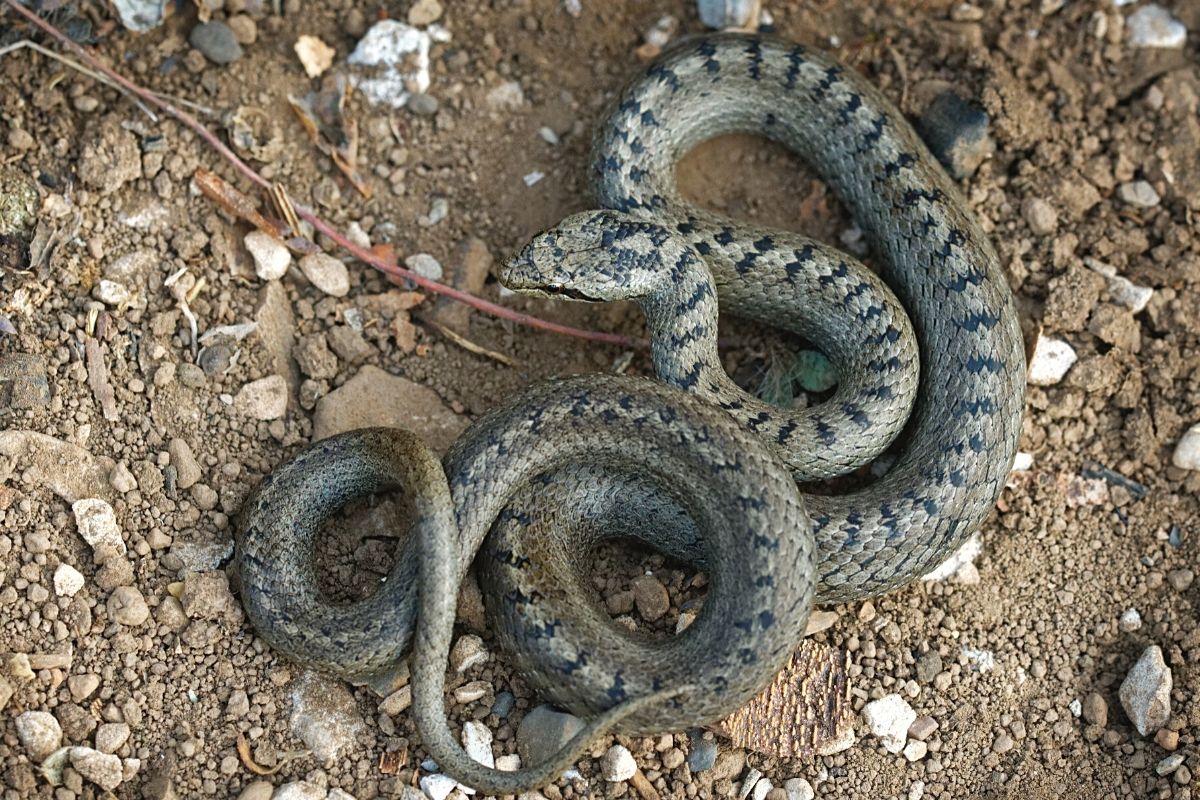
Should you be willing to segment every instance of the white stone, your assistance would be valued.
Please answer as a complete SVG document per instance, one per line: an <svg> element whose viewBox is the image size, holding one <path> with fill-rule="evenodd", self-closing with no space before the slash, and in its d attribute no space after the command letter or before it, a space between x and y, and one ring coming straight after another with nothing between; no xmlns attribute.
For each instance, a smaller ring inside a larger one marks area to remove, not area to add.
<svg viewBox="0 0 1200 800"><path fill-rule="evenodd" d="M535 170L523 176L523 181L527 187L532 187L546 177L544 172Z"/></svg>
<svg viewBox="0 0 1200 800"><path fill-rule="evenodd" d="M128 724L121 722L101 724L97 729L95 735L95 741L96 749L104 753L116 753L129 738L131 731Z"/></svg>
<svg viewBox="0 0 1200 800"><path fill-rule="evenodd" d="M1152 645L1145 649L1140 658L1128 673L1119 690L1120 701L1128 716L1142 736L1151 736L1170 719L1170 696L1172 688L1172 673L1165 663L1160 646Z"/></svg>
<svg viewBox="0 0 1200 800"><path fill-rule="evenodd" d="M71 504L77 527L81 535L94 551L102 547L114 549L121 554L125 554L127 549L116 521L115 514L111 505L105 501L97 498L83 498Z"/></svg>
<svg viewBox="0 0 1200 800"><path fill-rule="evenodd" d="M79 571L69 564L60 564L53 575L53 583L56 595L62 597L73 597L83 586L85 581L83 576Z"/></svg>
<svg viewBox="0 0 1200 800"><path fill-rule="evenodd" d="M290 697L291 707L289 726L293 734L305 744L319 762L328 765L337 761L340 755L355 751L357 738L365 726L354 697L342 682L306 670L293 684Z"/></svg>
<svg viewBox="0 0 1200 800"><path fill-rule="evenodd" d="M839 615L836 611L820 610L814 610L810 615L804 634L805 637L810 636L825 630L832 626L838 620Z"/></svg>
<svg viewBox="0 0 1200 800"><path fill-rule="evenodd" d="M441 281L444 273L443 267L437 259L428 253L418 253L405 258L405 266L410 270L430 280Z"/></svg>
<svg viewBox="0 0 1200 800"><path fill-rule="evenodd" d="M459 784L455 779L443 774L436 773L421 777L419 782L421 789L430 800L445 800Z"/></svg>
<svg viewBox="0 0 1200 800"><path fill-rule="evenodd" d="M422 30L398 20L386 19L374 24L359 41L354 50L347 59L347 64L369 67L362 73L350 77L371 103L384 103L401 109L407 102L411 92L426 94L431 84L429 50L434 41L450 41L450 33L437 24Z"/></svg>
<svg viewBox="0 0 1200 800"><path fill-rule="evenodd" d="M520 769L521 765L521 760L519 754L512 754L496 757L495 762L495 769L502 771L516 771Z"/></svg>
<svg viewBox="0 0 1200 800"><path fill-rule="evenodd" d="M1118 622L1119 628L1124 632L1132 632L1142 628L1142 617L1139 611L1135 608L1128 608L1121 615Z"/></svg>
<svg viewBox="0 0 1200 800"><path fill-rule="evenodd" d="M1012 472L1022 472L1027 471L1032 467L1033 461L1033 457L1031 453L1021 451L1016 454L1012 467Z"/></svg>
<svg viewBox="0 0 1200 800"><path fill-rule="evenodd" d="M815 792L810 782L803 778L795 777L784 782L783 787L788 796L788 800L815 800Z"/></svg>
<svg viewBox="0 0 1200 800"><path fill-rule="evenodd" d="M1077 356L1073 348L1064 340L1040 335L1028 367L1027 380L1030 385L1039 386L1050 386L1058 383L1077 360Z"/></svg>
<svg viewBox="0 0 1200 800"><path fill-rule="evenodd" d="M462 635L455 643L450 654L450 664L456 673L462 673L477 665L484 663L490 658L490 654L484 645L482 640L479 636L472 634Z"/></svg>
<svg viewBox="0 0 1200 800"><path fill-rule="evenodd" d="M93 297L109 306L118 307L128 305L132 299L131 293L123 284L107 279L101 279L92 290Z"/></svg>
<svg viewBox="0 0 1200 800"><path fill-rule="evenodd" d="M289 782L278 787L271 796L271 800L326 800L326 791L317 785L302 780Z"/></svg>
<svg viewBox="0 0 1200 800"><path fill-rule="evenodd" d="M292 257L286 246L281 242L268 234L259 230L255 230L248 233L244 238L244 245L254 260L256 273L261 280L277 280L285 274L291 262Z"/></svg>
<svg viewBox="0 0 1200 800"><path fill-rule="evenodd" d="M1183 753L1174 753L1164 758L1156 765L1155 769L1156 775L1165 776L1174 773L1182 764L1185 757Z"/></svg>
<svg viewBox="0 0 1200 800"><path fill-rule="evenodd" d="M910 762L915 762L924 758L928 751L928 745L923 741L914 740L909 742L903 749L903 754L906 760Z"/></svg>
<svg viewBox="0 0 1200 800"><path fill-rule="evenodd" d="M1172 456L1172 464L1177 468L1192 470L1200 470L1200 423L1197 423L1187 430L1177 444Z"/></svg>
<svg viewBox="0 0 1200 800"><path fill-rule="evenodd" d="M1155 3L1151 3L1137 9L1126 19L1126 33L1129 44L1134 47L1145 48L1182 48L1187 38L1187 28L1167 10Z"/></svg>
<svg viewBox="0 0 1200 800"><path fill-rule="evenodd" d="M515 111L520 109L526 100L521 85L516 81L508 81L495 87L488 92L485 98L485 102L491 109L499 111Z"/></svg>
<svg viewBox="0 0 1200 800"><path fill-rule="evenodd" d="M907 729L918 716L906 700L898 694L889 694L883 698L867 703L862 710L863 718L872 734L879 738L889 752L898 754L904 749L907 738Z"/></svg>
<svg viewBox="0 0 1200 800"><path fill-rule="evenodd" d="M762 777L754 785L751 796L753 800L765 800L767 794L774 788L772 783L768 778Z"/></svg>
<svg viewBox="0 0 1200 800"><path fill-rule="evenodd" d="M334 297L344 297L350 290L349 272L345 264L339 259L324 253L314 253L302 257L299 262L300 270L310 282L325 294Z"/></svg>
<svg viewBox="0 0 1200 800"><path fill-rule="evenodd" d="M333 788L329 790L325 800L358 800L353 795L339 788Z"/></svg>
<svg viewBox="0 0 1200 800"><path fill-rule="evenodd" d="M1143 179L1120 184L1117 190L1117 196L1123 202L1129 205L1144 208L1151 208L1158 205L1161 198L1151 184Z"/></svg>
<svg viewBox="0 0 1200 800"><path fill-rule="evenodd" d="M982 537L976 532L940 565L923 576L922 581L943 581L955 576L966 566L973 566L973 562L982 553Z"/></svg>
<svg viewBox="0 0 1200 800"><path fill-rule="evenodd" d="M738 792L738 800L747 800L751 792L762 776L762 771L752 767L747 770L745 779L744 779Z"/></svg>
<svg viewBox="0 0 1200 800"><path fill-rule="evenodd" d="M72 767L82 776L93 783L108 791L115 789L122 781L124 777L123 765L120 758L115 755L102 753L92 748L84 747L72 747L69 754Z"/></svg>
<svg viewBox="0 0 1200 800"><path fill-rule="evenodd" d="M1114 266L1090 257L1086 257L1083 262L1090 268L1103 276L1107 279L1109 293L1113 300L1136 314L1145 309L1154 293L1152 288L1135 284L1123 276L1119 275Z"/></svg>
<svg viewBox="0 0 1200 800"><path fill-rule="evenodd" d="M637 770L637 765L630 751L619 743L609 748L600 761L601 774L608 782L619 782L628 780L633 777Z"/></svg>
<svg viewBox="0 0 1200 800"><path fill-rule="evenodd" d="M39 763L44 760L59 747L62 737L61 725L52 714L42 711L26 711L16 717L15 723L17 736L32 762Z"/></svg>
<svg viewBox="0 0 1200 800"><path fill-rule="evenodd" d="M490 768L495 768L495 759L491 747L493 735L486 725L477 721L469 721L463 724L462 737L463 746L468 755L476 761Z"/></svg>
<svg viewBox="0 0 1200 800"><path fill-rule="evenodd" d="M1074 698L1071 702L1068 707L1074 717L1078 719L1082 714L1082 703L1079 698Z"/></svg>
<svg viewBox="0 0 1200 800"><path fill-rule="evenodd" d="M273 375L245 384L239 391L234 401L235 407L242 415L261 420L273 420L283 417L286 412L288 396L287 380L281 375Z"/></svg>
<svg viewBox="0 0 1200 800"><path fill-rule="evenodd" d="M907 800L921 800L923 799L926 787L924 781L918 780L913 782L910 787L907 796Z"/></svg>

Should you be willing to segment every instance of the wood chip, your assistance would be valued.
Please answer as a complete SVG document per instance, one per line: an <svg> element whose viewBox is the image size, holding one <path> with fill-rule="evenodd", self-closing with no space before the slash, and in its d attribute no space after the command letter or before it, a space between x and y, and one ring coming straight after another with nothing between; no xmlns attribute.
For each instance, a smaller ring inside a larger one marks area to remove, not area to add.
<svg viewBox="0 0 1200 800"><path fill-rule="evenodd" d="M114 391L109 381L107 370L101 346L98 340L93 337L86 337L85 342L85 348L86 366L89 384L106 420L115 421L120 418L116 404Z"/></svg>
<svg viewBox="0 0 1200 800"><path fill-rule="evenodd" d="M385 751L381 753L378 767L381 774L389 775L397 773L407 762L408 758L408 751L406 750Z"/></svg>
<svg viewBox="0 0 1200 800"><path fill-rule="evenodd" d="M417 320L432 328L447 338L470 352L485 356L512 368L516 368L520 365L515 359L502 353L485 348L471 341L427 316L421 315Z"/></svg>
<svg viewBox="0 0 1200 800"><path fill-rule="evenodd" d="M742 708L714 726L715 732L729 738L735 746L783 758L810 756L838 743L852 727L854 716L849 699L849 686L846 674L846 653L837 649L806 638L771 684Z"/></svg>
<svg viewBox="0 0 1200 800"><path fill-rule="evenodd" d="M660 795L639 767L630 780L630 782L643 800L660 800Z"/></svg>

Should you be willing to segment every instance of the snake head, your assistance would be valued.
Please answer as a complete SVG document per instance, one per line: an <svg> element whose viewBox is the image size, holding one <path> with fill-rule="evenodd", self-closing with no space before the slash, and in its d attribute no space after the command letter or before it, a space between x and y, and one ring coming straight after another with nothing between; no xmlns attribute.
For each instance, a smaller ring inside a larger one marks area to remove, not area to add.
<svg viewBox="0 0 1200 800"><path fill-rule="evenodd" d="M623 213L611 211L588 211L569 216L552 228L537 235L501 269L500 282L508 288L521 293L591 302L630 300L645 296L661 285L659 246L667 232L659 226L641 221Z"/></svg>

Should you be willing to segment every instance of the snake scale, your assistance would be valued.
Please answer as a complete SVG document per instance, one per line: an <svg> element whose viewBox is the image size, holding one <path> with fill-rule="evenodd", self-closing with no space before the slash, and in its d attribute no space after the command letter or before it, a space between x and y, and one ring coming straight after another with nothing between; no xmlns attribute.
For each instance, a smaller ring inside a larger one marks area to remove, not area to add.
<svg viewBox="0 0 1200 800"><path fill-rule="evenodd" d="M817 51L765 37L725 34L684 41L626 88L595 140L593 177L601 210L574 215L536 238L506 265L501 279L514 290L586 301L637 300L646 313L658 383L613 376L586 376L540 384L473 424L439 464L411 433L380 429L352 432L317 443L263 481L247 504L237 544L243 601L260 634L284 653L355 680L385 687L412 636L413 711L423 742L443 771L485 793L514 794L554 779L605 729L649 733L709 722L733 711L770 679L799 639L812 602L840 602L878 594L909 582L940 562L977 529L999 495L1017 448L1023 402L1024 356L1013 301L993 250L953 185L897 110L859 74ZM476 552L491 626L522 674L544 697L594 719L551 760L510 773L485 768L463 752L447 722L443 693L458 587ZM804 237L732 222L686 204L674 184L674 165L687 150L710 137L733 132L754 132L783 143L810 164L848 207L872 247L882 282L852 258ZM634 538L707 571L711 583L703 612L685 632L662 642L629 636L599 606L587 572L593 545L613 536ZM398 483L415 498L414 530L382 589L357 604L333 607L317 591L311 556L318 530L345 501ZM784 326L822 345L842 377L832 400L797 412L756 403L725 377L716 353L717 302L723 311ZM894 442L895 462L880 479L843 495L802 493L796 482L841 475L871 461Z"/></svg>

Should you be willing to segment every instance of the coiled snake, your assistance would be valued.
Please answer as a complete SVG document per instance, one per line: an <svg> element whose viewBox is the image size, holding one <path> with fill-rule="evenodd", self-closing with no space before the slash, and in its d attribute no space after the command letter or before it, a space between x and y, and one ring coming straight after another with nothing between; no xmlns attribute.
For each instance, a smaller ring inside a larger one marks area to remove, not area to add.
<svg viewBox="0 0 1200 800"><path fill-rule="evenodd" d="M772 677L800 636L811 602L838 602L878 594L909 582L941 561L978 527L996 501L1016 451L1023 402L1024 360L1014 305L994 252L952 184L902 117L862 76L817 52L778 40L721 34L685 42L663 57L625 91L597 137L593 166L600 211L577 214L537 238L506 266L502 280L517 290L581 300L636 299L647 313L655 371L669 386L609 375L544 383L465 431L441 465L409 433L371 429L321 441L263 482L247 505L238 550L244 604L259 632L284 653L358 680L384 684L406 648L418 604L413 661L414 714L424 743L443 771L486 793L513 794L548 781L578 757L592 736L611 727L638 733L678 729L719 718L744 702ZM442 690L458 585L490 527L479 564L491 625L526 679L553 701L597 718L548 763L505 774L469 759L447 726ZM674 163L705 138L752 131L784 143L812 165L851 211L872 247L886 286L856 261L811 240L726 220L686 204L674 186ZM611 621L590 590L587 556L596 541L628 535L709 571L711 588L697 623L665 643L632 639ZM310 557L317 528L345 501L397 482L417 498L416 532L381 591L358 604L332 609L316 592ZM842 376L833 400L798 413L755 403L723 375L715 346L717 301L722 310L789 327L825 348ZM835 496L800 493L794 481L837 476L874 459L900 434L895 461L885 475L862 489Z"/></svg>

